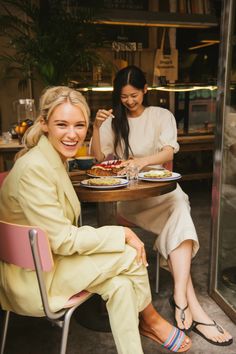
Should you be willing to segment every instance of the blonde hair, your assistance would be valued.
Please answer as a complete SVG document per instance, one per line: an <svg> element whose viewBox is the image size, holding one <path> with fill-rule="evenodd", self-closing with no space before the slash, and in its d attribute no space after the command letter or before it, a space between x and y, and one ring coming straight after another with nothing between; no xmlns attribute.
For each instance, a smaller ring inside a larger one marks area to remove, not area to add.
<svg viewBox="0 0 236 354"><path fill-rule="evenodd" d="M73 89L66 86L58 86L52 87L46 89L41 96L39 103L39 115L32 126L28 128L23 138L23 143L25 147L17 153L15 159L16 159L25 154L29 150L38 144L39 139L44 133L41 128L41 120L43 119L46 121L48 121L55 108L61 104L66 102L70 102L71 104L79 107L82 111L86 120L87 126L88 128L89 124L90 110L84 97L81 93Z"/></svg>

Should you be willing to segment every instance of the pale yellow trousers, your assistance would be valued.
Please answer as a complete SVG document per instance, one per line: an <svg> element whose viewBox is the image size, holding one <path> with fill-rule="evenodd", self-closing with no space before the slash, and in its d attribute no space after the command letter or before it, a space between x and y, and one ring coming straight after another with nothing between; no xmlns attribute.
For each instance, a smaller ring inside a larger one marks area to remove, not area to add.
<svg viewBox="0 0 236 354"><path fill-rule="evenodd" d="M139 314L151 301L151 295L146 266L137 263L136 258L136 250L130 246L126 245L124 252L111 254L97 254L91 255L94 261L101 270L101 274L90 284L87 290L100 295L106 302L111 327L117 350L119 354L143 354L143 351L138 327L139 321Z"/></svg>

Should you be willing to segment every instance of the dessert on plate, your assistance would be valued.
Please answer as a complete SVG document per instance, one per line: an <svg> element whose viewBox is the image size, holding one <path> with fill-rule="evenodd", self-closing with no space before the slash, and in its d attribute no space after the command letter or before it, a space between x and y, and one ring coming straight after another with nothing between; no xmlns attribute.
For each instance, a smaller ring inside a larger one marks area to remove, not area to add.
<svg viewBox="0 0 236 354"><path fill-rule="evenodd" d="M152 170L147 172L143 174L143 177L148 178L159 178L157 179L162 178L170 177L172 176L172 172L168 170L164 169L165 170Z"/></svg>
<svg viewBox="0 0 236 354"><path fill-rule="evenodd" d="M120 179L116 178L104 177L106 178L94 178L87 180L87 184L94 186L111 186L116 185L120 183Z"/></svg>
<svg viewBox="0 0 236 354"><path fill-rule="evenodd" d="M99 164L94 165L91 169L87 170L87 174L97 176L95 177L112 176L117 176L119 171L120 171L125 167L121 167L120 165L122 161L120 160L108 160L110 161L105 161Z"/></svg>

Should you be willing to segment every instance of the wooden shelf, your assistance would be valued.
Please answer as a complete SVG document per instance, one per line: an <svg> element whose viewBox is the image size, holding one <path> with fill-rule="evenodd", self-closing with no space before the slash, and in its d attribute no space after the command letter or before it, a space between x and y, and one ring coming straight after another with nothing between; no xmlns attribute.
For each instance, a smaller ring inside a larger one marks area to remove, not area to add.
<svg viewBox="0 0 236 354"><path fill-rule="evenodd" d="M207 28L214 27L218 26L218 22L215 15L195 14L186 14L161 12L145 11L116 10L105 9L101 11L100 10L100 14L94 22L98 24L119 25L135 26L158 27L168 27L191 28Z"/></svg>
<svg viewBox="0 0 236 354"><path fill-rule="evenodd" d="M214 135L212 134L207 134L205 135L199 135L189 136L191 135L183 136L179 136L178 138L178 142L180 146L180 150L181 152L186 151L204 151L213 150L214 146Z"/></svg>

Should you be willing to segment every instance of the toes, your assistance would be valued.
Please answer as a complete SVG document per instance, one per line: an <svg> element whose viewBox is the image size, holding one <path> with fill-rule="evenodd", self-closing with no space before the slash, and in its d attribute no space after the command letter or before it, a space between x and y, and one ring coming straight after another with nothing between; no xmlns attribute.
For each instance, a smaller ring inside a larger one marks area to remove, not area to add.
<svg viewBox="0 0 236 354"><path fill-rule="evenodd" d="M191 341L189 337L186 337L181 346L181 348L185 348L185 347L190 345L191 343Z"/></svg>

